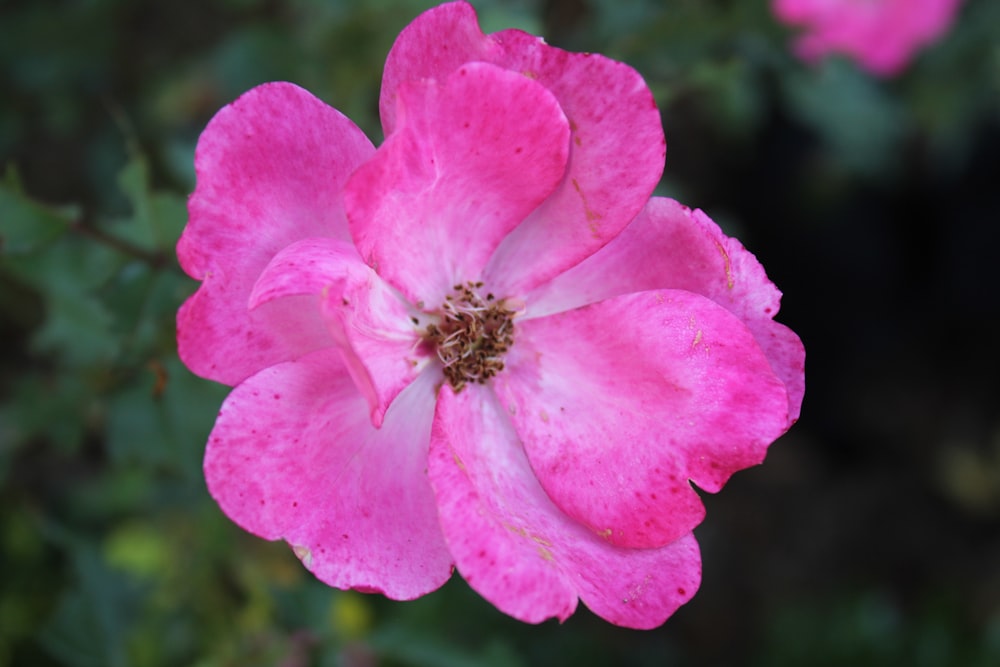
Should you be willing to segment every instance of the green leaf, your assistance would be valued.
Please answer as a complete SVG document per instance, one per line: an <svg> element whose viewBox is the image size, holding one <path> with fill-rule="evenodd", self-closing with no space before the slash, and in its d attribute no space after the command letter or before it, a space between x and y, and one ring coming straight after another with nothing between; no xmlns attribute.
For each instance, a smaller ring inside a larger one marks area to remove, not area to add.
<svg viewBox="0 0 1000 667"><path fill-rule="evenodd" d="M464 648L443 637L436 637L423 632L416 632L399 624L384 629L371 638L370 644L384 656L411 667L519 667L525 663L508 644L498 639L489 641L479 649Z"/></svg>
<svg viewBox="0 0 1000 667"><path fill-rule="evenodd" d="M87 294L68 295L56 293L48 296L46 322L34 339L35 348L41 352L60 351L70 364L80 366L98 363L110 363L118 350L117 341L109 333L113 319L99 299Z"/></svg>
<svg viewBox="0 0 1000 667"><path fill-rule="evenodd" d="M150 169L146 157L135 152L130 160L118 174L118 186L133 209L129 216L112 221L103 227L117 238L148 252L162 250L172 254L173 248L187 220L186 199L179 194L153 191L150 184Z"/></svg>
<svg viewBox="0 0 1000 667"><path fill-rule="evenodd" d="M5 179L0 185L0 253L0 257L7 255L18 255L33 252L47 245L67 231L78 214L75 208L55 208L42 205L27 198L21 192L16 174L12 168L8 168Z"/></svg>
<svg viewBox="0 0 1000 667"><path fill-rule="evenodd" d="M139 592L125 577L108 567L95 547L73 540L70 545L77 585L63 594L53 615L41 630L39 637L42 644L50 653L72 667L126 667L129 663L126 650L129 631L138 606Z"/></svg>
<svg viewBox="0 0 1000 667"><path fill-rule="evenodd" d="M161 467L182 474L189 479L199 479L204 447L221 403L229 388L194 377L175 357L164 361L152 360L137 379L109 397L107 421L107 448L112 461L117 465L136 464L147 467Z"/></svg>
<svg viewBox="0 0 1000 667"><path fill-rule="evenodd" d="M149 170L147 162L143 157L135 155L118 174L118 186L126 196L132 207L132 216L113 225L113 230L118 237L131 242L148 250L157 247L158 236L154 223L149 185Z"/></svg>
<svg viewBox="0 0 1000 667"><path fill-rule="evenodd" d="M18 279L38 292L44 309L44 324L34 337L32 343L34 350L47 355L61 354L68 364L75 367L101 365L107 367L117 354L120 342L110 333L115 317L102 300L99 291L126 262L126 258L116 250L75 234L67 234L39 251L4 258L3 266Z"/></svg>
<svg viewBox="0 0 1000 667"><path fill-rule="evenodd" d="M849 170L862 175L875 176L892 170L902 152L900 147L908 129L908 117L898 100L889 95L878 83L847 62L839 59L830 59L818 70L789 70L783 80L785 97L801 119L817 131L836 160Z"/></svg>
<svg viewBox="0 0 1000 667"><path fill-rule="evenodd" d="M141 578L155 579L167 571L169 554L167 539L157 527L151 525L146 521L131 521L119 525L108 535L104 545L104 555L110 565Z"/></svg>
<svg viewBox="0 0 1000 667"><path fill-rule="evenodd" d="M63 453L78 450L93 416L94 394L90 379L76 372L55 372L50 374L36 373L22 376L13 383L9 398L0 409L0 483L5 478L10 464L9 460L19 448L38 440L45 440Z"/></svg>

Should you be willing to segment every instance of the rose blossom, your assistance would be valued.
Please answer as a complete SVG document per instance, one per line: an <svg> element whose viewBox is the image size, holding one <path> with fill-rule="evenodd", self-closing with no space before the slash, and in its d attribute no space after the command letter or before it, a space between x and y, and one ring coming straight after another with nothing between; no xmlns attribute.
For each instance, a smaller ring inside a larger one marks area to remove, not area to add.
<svg viewBox="0 0 1000 667"><path fill-rule="evenodd" d="M829 54L843 54L853 57L864 68L876 75L891 76L901 72L919 49L935 41L950 27L959 4L959 0L773 0L773 11L783 23L806 28L806 32L797 39L794 47L797 54L806 61L814 62Z"/></svg>
<svg viewBox="0 0 1000 667"><path fill-rule="evenodd" d="M181 265L202 284L178 313L178 350L187 365L201 376L236 386L222 407L207 447L205 469L209 491L235 523L264 538L287 540L309 570L326 583L410 600L442 586L455 567L475 590L511 616L530 622L569 617L579 600L612 623L644 629L658 625L694 594L700 582L700 552L691 531L703 518L704 508L690 482L713 493L737 470L761 462L768 445L796 420L803 393L803 347L792 331L773 321L781 297L753 256L701 213L650 195L660 178L666 146L652 94L635 70L598 55L567 53L518 30L482 35L471 5L459 2L429 10L403 31L388 56L379 106L387 139L377 150L347 118L291 83L270 83L251 90L216 115L200 138L196 155L197 187L189 202L190 221L177 247Z"/></svg>

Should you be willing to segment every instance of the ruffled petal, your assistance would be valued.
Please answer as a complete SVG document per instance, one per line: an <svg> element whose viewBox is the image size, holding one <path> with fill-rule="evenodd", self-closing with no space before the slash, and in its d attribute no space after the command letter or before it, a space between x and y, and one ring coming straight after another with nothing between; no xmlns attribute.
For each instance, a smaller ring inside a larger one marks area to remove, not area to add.
<svg viewBox="0 0 1000 667"><path fill-rule="evenodd" d="M728 237L700 210L692 210L672 199L654 197L628 227L614 240L591 257L526 296L528 318L565 311L619 295L652 289L679 289L701 294L721 304L742 319L773 317L780 305L780 293L767 277L762 266L737 240Z"/></svg>
<svg viewBox="0 0 1000 667"><path fill-rule="evenodd" d="M390 403L423 370L431 356L430 352L420 348L419 320L410 315L410 309L384 281L362 261L352 244L334 239L322 238L298 241L277 254L261 275L251 293L250 308L257 308L276 299L313 294L312 307L322 312L333 341L339 345L351 376L370 404L372 422L378 428Z"/></svg>
<svg viewBox="0 0 1000 667"><path fill-rule="evenodd" d="M278 252L261 272L251 291L247 305L252 310L273 300L293 296L318 295L328 292L332 286L345 278L370 273L370 267L365 266L352 243L330 238L306 238L295 242Z"/></svg>
<svg viewBox="0 0 1000 667"><path fill-rule="evenodd" d="M244 529L268 539L285 539L316 577L334 587L378 591L393 599L412 599L440 587L450 576L451 560L438 524L436 504L425 471L434 395L432 380L417 382L392 405L380 430L371 427L364 398L356 391L335 350L325 350L263 370L235 388L222 407L206 451L205 472L209 490L225 513Z"/></svg>
<svg viewBox="0 0 1000 667"><path fill-rule="evenodd" d="M702 296L683 291L665 290L628 294L563 313L521 322L515 331L515 343L506 356L506 370L495 378L495 389L507 410L541 484L559 507L614 545L640 548L662 546L691 531L703 519L704 507L687 480L710 492L718 491L733 472L761 462L769 444L789 427L787 392L747 327L730 312Z"/></svg>
<svg viewBox="0 0 1000 667"><path fill-rule="evenodd" d="M643 206L662 177L666 147L660 115L652 95L641 76L628 66L596 54L573 54L548 47L541 40L519 31L505 31L494 36L509 48L508 53L521 55L511 66L523 69L556 94L573 130L571 157L563 184L536 211L503 242L483 278L501 294L521 294L545 282L588 257L620 233Z"/></svg>
<svg viewBox="0 0 1000 667"><path fill-rule="evenodd" d="M227 274L220 271L207 273L201 286L179 309L177 319L178 355L191 371L202 377L233 386L258 370L286 359L294 359L332 344L332 340L314 300L307 297L296 297L274 301L251 311L246 308L253 282L246 275L230 282Z"/></svg>
<svg viewBox="0 0 1000 667"><path fill-rule="evenodd" d="M370 269L366 274L359 274L356 280L345 279L329 291L322 302L323 314L339 344L348 369L356 384L370 402L372 423L377 427L381 425L383 416L397 395L420 375L435 355L423 346L416 317L410 314L410 309L387 284Z"/></svg>
<svg viewBox="0 0 1000 667"><path fill-rule="evenodd" d="M767 277L763 266L738 240L726 236L716 224L700 210L693 210L671 199L657 197L651 199L640 215L617 237L594 255L528 295L526 319L564 311L619 295L654 289L680 289L700 294L718 303L746 322L771 363L773 370L787 384L790 422L798 418L804 391L804 349L797 335L772 320L779 310L781 293Z"/></svg>
<svg viewBox="0 0 1000 667"><path fill-rule="evenodd" d="M652 95L639 73L626 65L595 54L572 53L546 45L542 39L513 29L485 36L478 27L475 10L463 1L438 6L419 16L399 35L387 59L380 101L382 120L387 136L396 131L400 121L398 91L405 81L424 78L442 79L470 60L488 62L532 78L555 95L572 129L572 150L564 180L547 201L504 240L487 269L485 280L500 294L518 296L581 261L616 236L640 210L660 179L666 149L661 120Z"/></svg>
<svg viewBox="0 0 1000 667"><path fill-rule="evenodd" d="M414 303L435 306L442 303L454 284L478 279L499 242L550 194L564 173L569 147L569 127L553 95L529 78L483 63L468 63L440 81L412 81L398 89L399 125L373 157L352 176L344 193L352 235L363 259Z"/></svg>
<svg viewBox="0 0 1000 667"><path fill-rule="evenodd" d="M451 2L439 5L420 14L404 28L396 39L387 57L383 73L379 104L382 126L387 137L396 131L399 120L397 93L406 82L424 79L445 80L453 72L466 63L478 61L499 64L504 57L504 48L480 30L474 8L466 2Z"/></svg>
<svg viewBox="0 0 1000 667"><path fill-rule="evenodd" d="M596 614L615 624L635 628L650 628L659 625L694 594L700 583L700 555L694 538L689 534L664 547L653 549L624 549L612 546L562 513L539 486L511 423L489 389L471 385L456 396L448 386L440 391L432 434L429 473L440 507L441 524L458 570L473 588L501 610L525 622L537 623L554 616L562 621L575 611L578 597Z"/></svg>
<svg viewBox="0 0 1000 667"><path fill-rule="evenodd" d="M178 319L178 353L192 371L204 377L234 385L263 367L303 355L328 343L317 310L274 307L251 313L246 309L249 294L261 271L278 251L297 239L324 236L349 240L340 191L350 173L375 151L371 144L351 121L301 88L287 83L271 83L254 88L217 113L200 137L196 153L197 188L189 200L189 221L176 249L180 263L188 274L204 283L180 311Z"/></svg>
<svg viewBox="0 0 1000 667"><path fill-rule="evenodd" d="M799 419L805 391L805 348L799 336L787 327L772 320L760 319L747 322L748 326L767 358L773 371L784 384L788 397L789 427Z"/></svg>

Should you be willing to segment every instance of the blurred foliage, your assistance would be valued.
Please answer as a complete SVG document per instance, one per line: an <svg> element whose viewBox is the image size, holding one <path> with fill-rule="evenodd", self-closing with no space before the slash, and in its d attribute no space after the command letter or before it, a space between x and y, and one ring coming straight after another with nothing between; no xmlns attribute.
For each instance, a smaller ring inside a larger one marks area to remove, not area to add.
<svg viewBox="0 0 1000 667"><path fill-rule="evenodd" d="M995 382L962 378L961 426L922 449L921 408L893 411L911 395L896 391L910 377L901 372L887 399L876 379L858 379L824 353L821 311L866 305L866 294L908 278L905 261L878 244L886 221L901 215L932 247L936 232L913 206L859 221L851 212L908 200L929 182L944 201L965 192L963 215L942 223L962 232L943 267L947 295L925 290L904 304L940 299L958 334L983 325L997 310L992 280L981 279L968 255L996 245L999 205L980 198L979 178L995 191L994 149L1000 125L1000 2L968 0L951 35L925 51L899 80L874 80L844 60L807 68L787 53L788 31L773 21L763 0L480 0L475 2L486 30L518 27L547 36L549 43L623 59L643 73L661 105L670 149L662 191L707 210L757 251L788 297L783 320L804 333L813 364L805 420L772 455L773 462L710 504L710 527L698 530L705 549L706 583L698 597L657 632L637 633L608 626L582 611L563 625L526 626L505 618L456 579L438 593L408 604L328 589L312 580L287 548L245 535L223 517L206 493L200 471L202 447L227 389L191 376L176 357L173 314L195 285L177 267L172 248L184 225L196 136L215 110L258 82L294 80L343 111L378 141L377 97L382 61L398 30L431 3L414 0L214 0L198 3L110 0L5 0L0 8L0 329L5 343L0 368L0 665L124 666L129 665L398 665L429 666L563 664L1000 665L1000 523ZM818 244L845 258L844 302L823 301L831 277L802 257ZM869 488L866 474L837 463L861 431L885 441L849 464L888 460ZM845 348L908 349L888 316L851 347L852 329L836 342ZM888 506L902 510L859 534L859 517ZM996 356L975 352L969 369L998 375ZM876 396L888 408L872 419L858 397ZM792 446L821 461L803 465Z"/></svg>

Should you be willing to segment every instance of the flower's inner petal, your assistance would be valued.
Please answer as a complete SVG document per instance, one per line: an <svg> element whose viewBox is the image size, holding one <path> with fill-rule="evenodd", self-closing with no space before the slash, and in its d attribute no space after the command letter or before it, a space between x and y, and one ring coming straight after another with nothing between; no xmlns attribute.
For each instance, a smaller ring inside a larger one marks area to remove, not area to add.
<svg viewBox="0 0 1000 667"><path fill-rule="evenodd" d="M664 545L691 531L703 519L704 509L688 480L711 492L717 491L734 471L762 462L768 445L788 427L788 400L784 387L745 325L719 305L689 292L663 290L621 296L564 313L522 322L517 330L518 342L507 355L507 369L493 383L521 439L537 476L556 504L612 544L638 548Z"/></svg>
<svg viewBox="0 0 1000 667"><path fill-rule="evenodd" d="M660 118L652 95L638 73L626 65L596 54L572 53L547 45L542 39L513 29L486 36L481 32L472 6L458 2L435 7L416 18L398 37L387 59L380 101L382 120L387 136L394 132L400 119L396 90L407 81L424 78L444 78L469 61L484 61L530 77L554 94L569 121L573 136L566 176L546 202L504 240L487 270L485 281L502 294L519 295L581 261L610 240L638 213L660 179L666 147Z"/></svg>
<svg viewBox="0 0 1000 667"><path fill-rule="evenodd" d="M441 81L423 80L401 86L398 91L399 125L373 157L355 172L343 193L353 239L363 259L417 306L440 304L455 284L478 278L501 240L550 194L564 174L569 146L569 126L553 95L526 76L482 63L468 63Z"/></svg>
<svg viewBox="0 0 1000 667"><path fill-rule="evenodd" d="M419 382L403 393L388 412L382 428L377 430L369 423L367 405L348 376L335 349L328 349L266 369L235 388L222 406L205 455L205 472L209 490L227 516L245 529L267 539L285 538L314 575L331 586L381 592L394 599L411 599L435 590L450 577L451 560L438 524L436 504L425 473L434 391L431 379Z"/></svg>
<svg viewBox="0 0 1000 667"><path fill-rule="evenodd" d="M275 255L262 272L250 293L248 308L253 309L275 299L291 296L318 295L330 289L332 285L347 277L352 280L357 280L358 276L370 273L371 269L363 263L356 250L350 242L329 238L306 238L291 244Z"/></svg>
<svg viewBox="0 0 1000 667"><path fill-rule="evenodd" d="M700 560L697 545L690 534L660 549L624 549L612 546L556 507L539 484L507 416L488 387L472 386L457 394L447 387L440 391L432 434L428 472L440 506L441 524L458 570L474 589L506 613L527 622L538 622L553 616L564 620L574 610L578 596L596 613L615 624L644 629L660 624L695 593L700 580Z"/></svg>
<svg viewBox="0 0 1000 667"><path fill-rule="evenodd" d="M269 83L253 89L217 113L200 137L196 153L197 188L189 200L189 221L176 249L183 270L204 284L184 306L178 318L178 344L180 356L195 374L228 384L236 384L261 368L308 353L328 343L317 312L269 314L283 307L273 306L251 313L246 308L250 291L270 259L284 247L301 238L321 236L350 239L339 192L352 172L375 152L370 142L353 123L303 89L288 83Z"/></svg>
<svg viewBox="0 0 1000 667"><path fill-rule="evenodd" d="M352 244L334 239L302 239L278 253L264 271L251 293L250 309L290 296L311 295L315 297L308 306L321 313L334 342L340 346L351 375L370 403L373 425L379 426L388 406L403 388L413 381L426 365L429 355L419 349L421 338L408 306L372 269L362 262Z"/></svg>
<svg viewBox="0 0 1000 667"><path fill-rule="evenodd" d="M330 289L321 300L322 312L335 339L339 344L349 371L361 391L370 399L372 422L376 427L380 425L384 414L398 394L421 374L432 357L431 351L424 349L416 318L411 319L410 309L392 288L371 270L354 278L345 278Z"/></svg>

